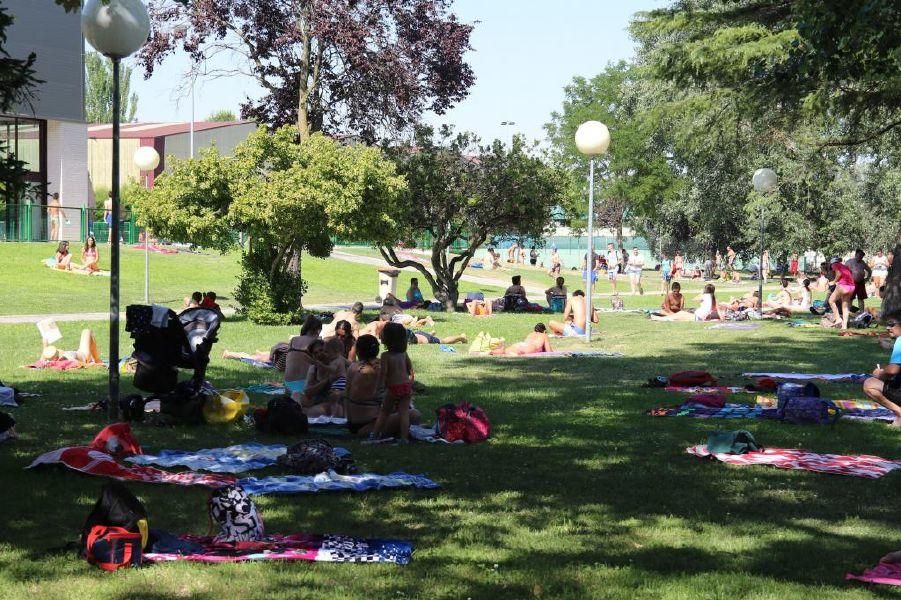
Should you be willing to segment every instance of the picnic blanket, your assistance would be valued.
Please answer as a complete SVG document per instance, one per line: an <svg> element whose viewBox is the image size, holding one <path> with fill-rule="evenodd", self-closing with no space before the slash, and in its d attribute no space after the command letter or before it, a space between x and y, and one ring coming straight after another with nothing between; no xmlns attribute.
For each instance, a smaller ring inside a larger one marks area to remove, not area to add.
<svg viewBox="0 0 901 600"><path fill-rule="evenodd" d="M277 464L277 458L286 453L287 447L281 444L267 445L256 443L247 443L221 448L204 449L195 451L173 450L164 449L157 454L144 454L127 457L126 461L140 465L153 465L163 467L183 466L193 471L207 471L215 473L239 473L251 470L266 468ZM333 448L338 456L348 455L349 451L344 448Z"/></svg>
<svg viewBox="0 0 901 600"><path fill-rule="evenodd" d="M652 416L707 418L742 419L752 419L769 418L776 409L767 409L760 406L755 406L740 404L726 404L722 409L693 403L685 403L678 407L664 407L651 409L646 413Z"/></svg>
<svg viewBox="0 0 901 600"><path fill-rule="evenodd" d="M796 320L787 321L786 323L789 327L810 328L820 328L819 323L815 323L811 321L804 320L800 320L796 319Z"/></svg>
<svg viewBox="0 0 901 600"><path fill-rule="evenodd" d="M133 481L149 483L165 483L188 486L195 485L216 488L234 483L236 478L226 475L193 473L195 472L172 473L151 467L139 465L126 466L119 463L111 455L89 447L66 447L43 454L34 460L26 469L30 469L44 465L61 464L66 467L89 475L108 477L122 481Z"/></svg>
<svg viewBox="0 0 901 600"><path fill-rule="evenodd" d="M743 387L731 386L690 386L686 387L682 386L666 386L663 391L668 392L694 394L708 394L721 393L725 394L736 393L749 393L747 389Z"/></svg>
<svg viewBox="0 0 901 600"><path fill-rule="evenodd" d="M404 488L437 489L439 485L423 475L414 475L401 472L396 472L385 475L369 473L350 475L341 475L332 470L312 476L277 476L261 478L252 477L241 479L237 482L250 495L312 493L323 491L353 491L360 492L374 490Z"/></svg>
<svg viewBox="0 0 901 600"><path fill-rule="evenodd" d="M95 367L107 367L106 363L98 364L86 364L76 360L61 359L53 360L44 360L42 359L30 364L24 365L23 368L36 369L48 369L60 371L66 371L72 369Z"/></svg>
<svg viewBox="0 0 901 600"><path fill-rule="evenodd" d="M707 326L705 329L712 329L739 330L741 331L754 330L761 328L761 323L735 322L726 322Z"/></svg>
<svg viewBox="0 0 901 600"><path fill-rule="evenodd" d="M870 376L866 374L855 374L851 373L839 374L795 373L743 373L742 377L757 378L767 377L776 380L801 381L809 381L816 380L828 382L842 382L861 383Z"/></svg>
<svg viewBox="0 0 901 600"><path fill-rule="evenodd" d="M866 570L860 575L849 573L845 576L845 580L856 580L871 583L890 585L901 586L901 562L885 560L891 557L885 557L876 566Z"/></svg>
<svg viewBox="0 0 901 600"><path fill-rule="evenodd" d="M389 563L405 565L410 562L413 550L412 544L405 541L374 539L360 539L342 535L272 534L257 542L216 542L213 537L188 535L178 536L180 540L203 547L202 551L191 554L179 554L144 552L144 559L152 561L172 561L181 560L193 562L214 563L268 560L371 563Z"/></svg>
<svg viewBox="0 0 901 600"><path fill-rule="evenodd" d="M510 356L504 355L491 355L483 353L475 353L472 355L481 356L490 356L493 358L574 358L593 357L622 357L624 353L608 351L557 350L558 351L543 352L521 355Z"/></svg>
<svg viewBox="0 0 901 600"><path fill-rule="evenodd" d="M283 395L287 393L287 389L283 385L275 383L264 383L260 384L255 384L247 386L242 389L249 393L255 393L267 395Z"/></svg>
<svg viewBox="0 0 901 600"><path fill-rule="evenodd" d="M242 362L258 368L271 369L275 368L274 364L268 361L260 361L252 358L246 357L241 357L243 358L236 359Z"/></svg>
<svg viewBox="0 0 901 600"><path fill-rule="evenodd" d="M711 454L705 445L698 445L687 448L688 453L702 458L713 457L722 462L736 466L759 465L768 465L783 469L802 470L832 474L854 476L872 479L879 478L896 469L901 469L901 462L870 455L848 455L820 454L797 449L768 448L762 451L739 455L725 454Z"/></svg>

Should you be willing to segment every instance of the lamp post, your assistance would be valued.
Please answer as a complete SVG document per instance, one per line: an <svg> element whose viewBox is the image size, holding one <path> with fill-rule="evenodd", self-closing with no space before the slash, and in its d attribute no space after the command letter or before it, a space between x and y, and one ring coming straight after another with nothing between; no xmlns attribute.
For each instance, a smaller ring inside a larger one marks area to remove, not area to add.
<svg viewBox="0 0 901 600"><path fill-rule="evenodd" d="M610 136L607 126L597 121L587 121L578 127L575 136L575 142L579 152L590 157L588 229L587 233L588 251L586 263L586 325L585 329L586 343L591 343L591 326L593 314L593 307L592 303L594 264L593 226L594 203L593 199L594 181L594 157L606 153L610 143Z"/></svg>
<svg viewBox="0 0 901 600"><path fill-rule="evenodd" d="M140 171L145 172L154 171L160 163L160 157L158 153L153 147L147 146L142 146L137 149L133 156L133 161ZM144 237L145 261L145 284L144 303L149 305L149 229L145 227ZM145 185L148 189L152 188L149 174L145 178Z"/></svg>
<svg viewBox="0 0 901 600"><path fill-rule="evenodd" d="M119 298L120 269L119 264L119 228L120 208L119 185L120 98L119 71L121 59L130 56L146 43L150 30L150 19L146 8L141 0L86 0L81 13L81 26L84 37L97 51L111 59L113 64L112 180L111 237L110 327L108 416L112 420L118 419L119 381Z"/></svg>
<svg viewBox="0 0 901 600"><path fill-rule="evenodd" d="M516 122L512 121L505 121L507 120L500 122L500 126L505 127L510 127L511 129L516 126ZM515 135L515 131L511 131L511 147L512 149L513 142Z"/></svg>
<svg viewBox="0 0 901 600"><path fill-rule="evenodd" d="M776 174L772 169L766 168L756 169L752 177L752 183L755 190L759 193L766 194L772 192L777 186L778 182L778 178ZM760 311L763 305L763 258L765 242L764 211L762 203L760 209L760 236L758 284L758 298Z"/></svg>

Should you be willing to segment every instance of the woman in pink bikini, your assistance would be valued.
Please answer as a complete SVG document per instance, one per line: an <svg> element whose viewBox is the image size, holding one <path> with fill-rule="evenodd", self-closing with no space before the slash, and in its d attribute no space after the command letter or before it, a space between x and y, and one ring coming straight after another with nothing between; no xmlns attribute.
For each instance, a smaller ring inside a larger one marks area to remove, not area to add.
<svg viewBox="0 0 901 600"><path fill-rule="evenodd" d="M835 284L835 288L829 298L829 304L832 309L833 320L837 321L839 313L838 304L841 301L841 330L847 330L849 317L851 298L855 290L855 284L853 276L850 269L842 263L841 257L833 257L830 262L832 272L834 277L831 283Z"/></svg>
<svg viewBox="0 0 901 600"><path fill-rule="evenodd" d="M81 253L82 263L82 269L89 273L93 273L99 271L99 256L94 236L89 235L86 239L84 246Z"/></svg>

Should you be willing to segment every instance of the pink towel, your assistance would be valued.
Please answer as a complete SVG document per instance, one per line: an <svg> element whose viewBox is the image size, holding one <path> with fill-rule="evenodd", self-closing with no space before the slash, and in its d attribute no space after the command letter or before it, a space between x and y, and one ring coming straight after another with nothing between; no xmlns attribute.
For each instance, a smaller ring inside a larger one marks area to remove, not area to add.
<svg viewBox="0 0 901 600"><path fill-rule="evenodd" d="M901 586L901 563L897 562L881 562L872 568L866 570L860 575L851 574L851 573L846 574L846 580L857 580L872 583L890 585Z"/></svg>
<svg viewBox="0 0 901 600"><path fill-rule="evenodd" d="M847 455L819 454L797 449L768 448L758 452L750 452L742 455L722 454L711 455L705 444L687 448L688 453L700 457L714 456L717 460L737 466L756 465L770 465L778 468L804 470L824 473L854 476L873 479L881 477L896 469L901 469L901 462L868 455Z"/></svg>

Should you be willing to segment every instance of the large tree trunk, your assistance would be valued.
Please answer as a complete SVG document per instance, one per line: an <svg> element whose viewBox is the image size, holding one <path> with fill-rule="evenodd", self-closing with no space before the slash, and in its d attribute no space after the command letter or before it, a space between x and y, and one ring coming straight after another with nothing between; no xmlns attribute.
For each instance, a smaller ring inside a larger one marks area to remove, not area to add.
<svg viewBox="0 0 901 600"><path fill-rule="evenodd" d="M888 274L885 286L885 292L882 299L882 312L883 318L890 314L896 314L901 312L901 240L895 244L893 264Z"/></svg>

